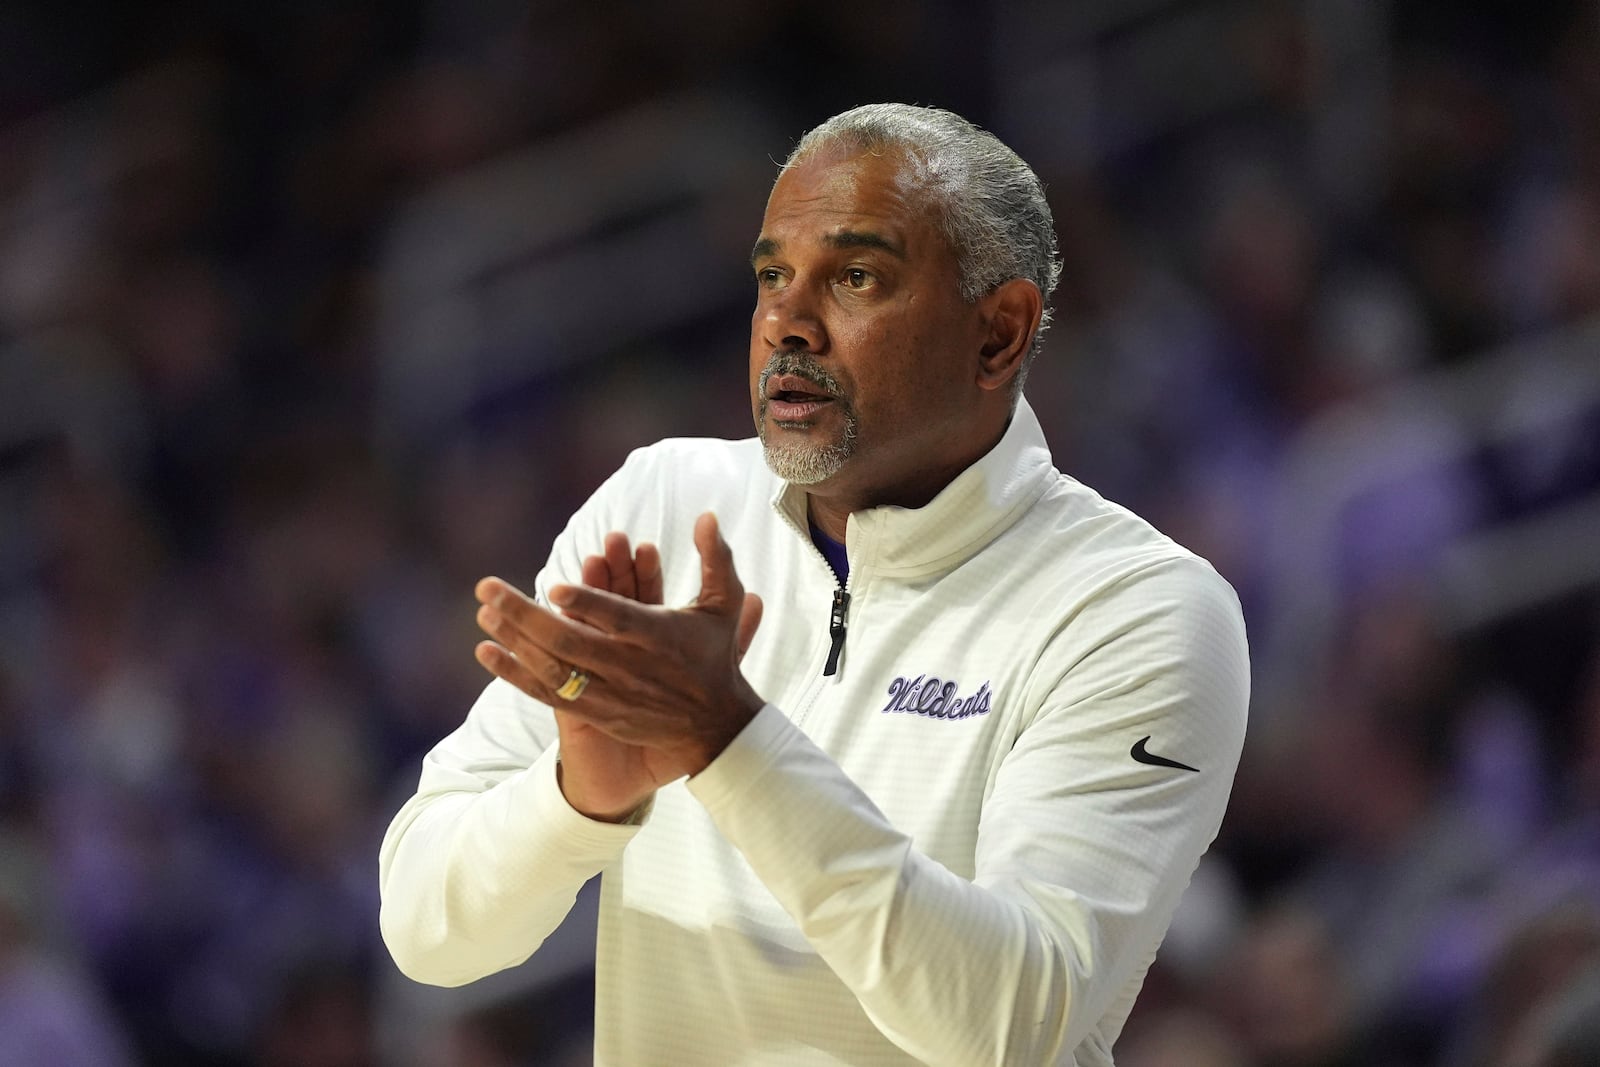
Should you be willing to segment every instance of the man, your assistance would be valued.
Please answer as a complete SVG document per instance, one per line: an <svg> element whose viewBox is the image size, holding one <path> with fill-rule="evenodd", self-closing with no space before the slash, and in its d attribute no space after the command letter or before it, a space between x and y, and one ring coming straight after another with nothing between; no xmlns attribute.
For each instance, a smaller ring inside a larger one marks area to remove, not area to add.
<svg viewBox="0 0 1600 1067"><path fill-rule="evenodd" d="M536 582L537 603L496 578L479 583L480 661L496 676L460 728L427 756L417 794L395 818L381 850L382 932L401 970L422 981L459 985L526 959L564 916L581 884L603 870L597 961L596 1059L599 1064L1105 1064L1189 875L1219 826L1242 742L1249 675L1237 598L1208 565L1053 468L1038 422L1020 395L1057 271L1050 215L1036 176L998 140L945 111L884 104L843 113L805 136L776 180L753 256L757 290L749 368L758 441L673 440L637 451L573 518Z"/></svg>

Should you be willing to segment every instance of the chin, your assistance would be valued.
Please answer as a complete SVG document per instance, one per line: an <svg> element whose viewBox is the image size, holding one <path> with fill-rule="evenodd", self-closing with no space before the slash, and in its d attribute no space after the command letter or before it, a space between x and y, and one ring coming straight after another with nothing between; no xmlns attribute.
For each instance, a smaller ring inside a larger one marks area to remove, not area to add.
<svg viewBox="0 0 1600 1067"><path fill-rule="evenodd" d="M771 436L763 436L763 450L766 463L775 474L792 484L806 486L820 485L838 474L850 457L850 451L846 445L836 443L823 445L802 441L789 442L773 440Z"/></svg>

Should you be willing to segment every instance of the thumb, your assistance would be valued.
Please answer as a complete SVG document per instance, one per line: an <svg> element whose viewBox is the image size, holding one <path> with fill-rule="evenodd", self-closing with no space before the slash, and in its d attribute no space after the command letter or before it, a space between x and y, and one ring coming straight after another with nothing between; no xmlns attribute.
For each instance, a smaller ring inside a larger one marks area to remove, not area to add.
<svg viewBox="0 0 1600 1067"><path fill-rule="evenodd" d="M737 659L741 660L749 649L762 618L764 606L761 597L754 593L745 593L738 622L737 641Z"/></svg>
<svg viewBox="0 0 1600 1067"><path fill-rule="evenodd" d="M721 535L717 520L713 513L707 512L698 517L694 531L694 542L701 558L701 591L695 602L699 607L723 615L737 615L743 611L744 591L736 572L731 549Z"/></svg>

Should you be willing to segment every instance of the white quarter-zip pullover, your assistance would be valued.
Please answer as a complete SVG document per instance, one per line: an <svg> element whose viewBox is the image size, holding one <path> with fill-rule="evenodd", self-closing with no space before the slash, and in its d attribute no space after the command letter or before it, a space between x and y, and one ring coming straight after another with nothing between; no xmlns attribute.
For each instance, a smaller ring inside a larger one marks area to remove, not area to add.
<svg viewBox="0 0 1600 1067"><path fill-rule="evenodd" d="M1236 595L1211 567L1130 513L1055 470L1034 413L1022 402L1001 442L922 509L882 507L850 515L846 539L850 565L841 653L827 674L838 581L807 535L806 494L767 471L758 441L671 440L637 451L572 519L535 583L541 599L553 583L579 583L581 562L614 529L661 547L667 604L686 604L700 589L693 520L714 510L746 588L763 595L767 610L742 669L767 706L701 774L661 789L637 826L597 823L571 809L555 781L556 730L550 709L499 680L490 684L460 727L426 756L417 793L395 817L381 849L382 932L401 970L422 982L459 985L525 960L566 914L581 884L603 870L597 955L596 1063L608 1067L665 1064L1059 1064L1104 1067L1189 877L1220 825L1242 744L1248 697L1247 645Z"/></svg>

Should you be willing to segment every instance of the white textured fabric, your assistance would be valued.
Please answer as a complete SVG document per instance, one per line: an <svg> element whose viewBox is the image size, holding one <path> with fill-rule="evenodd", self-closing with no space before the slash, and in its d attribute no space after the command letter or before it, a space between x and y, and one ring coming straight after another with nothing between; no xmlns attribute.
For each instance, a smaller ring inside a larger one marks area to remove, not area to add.
<svg viewBox="0 0 1600 1067"><path fill-rule="evenodd" d="M582 883L604 870L597 959L596 1062L611 1067L657 1064L1067 1064L1104 1067L1191 872L1218 829L1243 741L1248 695L1247 651L1237 597L1209 565L1054 468L1034 414L1022 403L1002 442L923 509L879 508L849 518L849 625L838 673L824 677L834 576L805 533L805 494L768 473L756 441L670 440L636 452L573 518L536 585L579 581L580 563L613 528L660 545L668 604L688 602L699 590L693 519L715 510L746 586L766 599L765 619L742 666L767 706L719 758L694 779L661 789L640 827L594 823L568 807L555 781L554 722L548 708L494 681L459 728L426 757L417 793L395 817L381 849L382 933L402 971L423 982L459 985L526 959L563 917ZM1130 753L1146 736L1149 751L1198 769L1148 765Z"/></svg>

